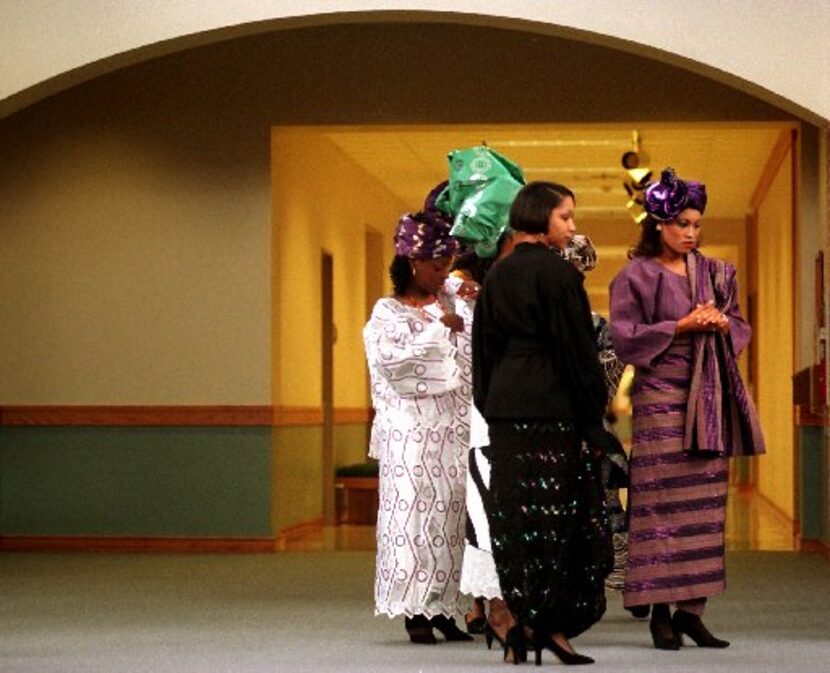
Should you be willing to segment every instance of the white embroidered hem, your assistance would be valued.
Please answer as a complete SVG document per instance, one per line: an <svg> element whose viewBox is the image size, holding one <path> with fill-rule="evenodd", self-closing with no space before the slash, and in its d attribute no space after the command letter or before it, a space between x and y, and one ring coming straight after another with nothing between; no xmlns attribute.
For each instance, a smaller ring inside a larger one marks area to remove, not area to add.
<svg viewBox="0 0 830 673"><path fill-rule="evenodd" d="M491 553L479 549L467 543L464 551L460 587L460 592L477 597L482 597L486 599L501 598L501 589L493 557Z"/></svg>
<svg viewBox="0 0 830 673"><path fill-rule="evenodd" d="M375 607L375 616L381 616L385 615L391 619L402 615L410 618L416 615L423 615L429 619L439 615L443 615L449 618L457 618L462 617L464 613L464 609L457 604L448 605L446 604L416 607L405 605L399 602L388 605Z"/></svg>

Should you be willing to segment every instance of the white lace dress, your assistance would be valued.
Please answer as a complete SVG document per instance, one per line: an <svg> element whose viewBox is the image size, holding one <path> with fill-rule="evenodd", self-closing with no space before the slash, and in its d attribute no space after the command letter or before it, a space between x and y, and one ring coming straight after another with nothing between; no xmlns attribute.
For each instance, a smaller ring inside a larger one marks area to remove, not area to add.
<svg viewBox="0 0 830 673"><path fill-rule="evenodd" d="M463 333L454 334L439 321L444 311L437 303L417 310L388 297L378 301L363 332L375 413L370 444L370 455L380 460L375 591L375 612L389 616L422 614L429 618L439 614L454 617L461 612L459 588L464 543L466 478L471 388L471 305L451 294L447 300L466 325Z"/></svg>
<svg viewBox="0 0 830 673"><path fill-rule="evenodd" d="M467 507L468 523L461 578L461 592L476 597L482 597L488 599L501 598L500 584L491 548L490 532L485 505L485 501L489 496L491 464L481 450L489 445L489 435L487 423L475 406L471 404L470 446L467 482Z"/></svg>

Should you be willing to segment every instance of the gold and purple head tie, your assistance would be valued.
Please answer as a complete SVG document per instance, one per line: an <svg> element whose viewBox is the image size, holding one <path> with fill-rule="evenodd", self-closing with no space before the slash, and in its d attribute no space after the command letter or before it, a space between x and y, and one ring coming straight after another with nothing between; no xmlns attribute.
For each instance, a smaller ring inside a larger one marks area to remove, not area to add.
<svg viewBox="0 0 830 673"><path fill-rule="evenodd" d="M458 251L459 245L457 241L449 235L451 224L440 210L432 210L405 214L399 219L394 238L394 244L395 254L413 259L434 259L453 256Z"/></svg>

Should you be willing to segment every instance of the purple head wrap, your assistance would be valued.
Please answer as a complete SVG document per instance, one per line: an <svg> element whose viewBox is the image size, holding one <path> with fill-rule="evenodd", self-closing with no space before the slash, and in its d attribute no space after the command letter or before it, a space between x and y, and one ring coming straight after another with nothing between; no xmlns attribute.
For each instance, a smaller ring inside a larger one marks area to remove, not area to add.
<svg viewBox="0 0 830 673"><path fill-rule="evenodd" d="M667 168L662 171L660 181L651 183L646 187L644 195L644 210L655 219L664 222L673 220L686 206L688 195L688 184L677 177L673 168Z"/></svg>
<svg viewBox="0 0 830 673"><path fill-rule="evenodd" d="M688 199L685 207L697 209L702 215L705 211L707 200L706 186L699 182L692 181L687 182L688 190Z"/></svg>
<svg viewBox="0 0 830 673"><path fill-rule="evenodd" d="M404 214L398 223L394 238L395 254L413 259L436 259L442 257L452 256L458 251L459 245L457 241L449 235L451 224L443 213L437 210L433 210Z"/></svg>

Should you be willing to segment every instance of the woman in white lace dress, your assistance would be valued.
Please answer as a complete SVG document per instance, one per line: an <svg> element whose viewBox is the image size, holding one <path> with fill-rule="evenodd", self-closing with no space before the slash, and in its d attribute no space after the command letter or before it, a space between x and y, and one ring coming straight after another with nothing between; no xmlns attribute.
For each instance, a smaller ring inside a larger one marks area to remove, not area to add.
<svg viewBox="0 0 830 673"><path fill-rule="evenodd" d="M369 453L380 461L375 598L375 614L405 615L405 626L412 643L436 643L433 629L439 630L447 640L467 640L471 638L457 627L453 618L460 613L459 586L464 541L466 457L469 440L469 412L471 392L471 307L456 291L461 283L447 276L457 244L449 235L449 222L435 210L404 216L399 223L395 238L395 257L390 270L394 286L394 296L379 300L364 330L364 341L370 374L375 415Z"/></svg>

